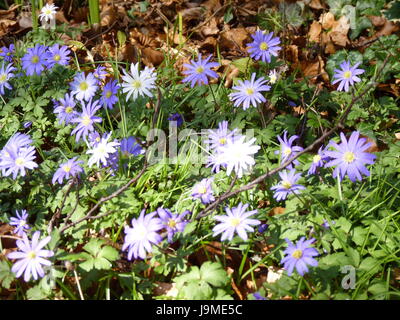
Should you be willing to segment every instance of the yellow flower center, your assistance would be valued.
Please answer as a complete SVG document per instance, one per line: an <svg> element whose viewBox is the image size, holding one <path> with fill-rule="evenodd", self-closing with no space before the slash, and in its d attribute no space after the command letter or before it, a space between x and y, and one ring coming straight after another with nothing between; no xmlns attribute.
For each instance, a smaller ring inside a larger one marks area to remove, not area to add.
<svg viewBox="0 0 400 320"><path fill-rule="evenodd" d="M98 152L102 154L106 153L106 148L104 146L100 146L98 149Z"/></svg>
<svg viewBox="0 0 400 320"><path fill-rule="evenodd" d="M286 156L290 155L292 151L291 148L285 148L283 152Z"/></svg>
<svg viewBox="0 0 400 320"><path fill-rule="evenodd" d="M230 224L234 227L238 226L240 224L241 220L238 218L231 218L230 220Z"/></svg>
<svg viewBox="0 0 400 320"><path fill-rule="evenodd" d="M25 162L26 161L22 158L20 157L16 159L15 162L16 165L23 165Z"/></svg>
<svg viewBox="0 0 400 320"><path fill-rule="evenodd" d="M52 11L50 9L46 9L45 12L46 15L52 15Z"/></svg>
<svg viewBox="0 0 400 320"><path fill-rule="evenodd" d="M204 68L201 66L200 66L196 68L196 72L199 74L203 73L204 72Z"/></svg>
<svg viewBox="0 0 400 320"><path fill-rule="evenodd" d="M246 90L246 94L249 95L253 95L254 93L254 89L252 88L247 88Z"/></svg>
<svg viewBox="0 0 400 320"><path fill-rule="evenodd" d="M169 227L171 228L175 228L177 223L176 222L175 220L171 219L169 219L168 224Z"/></svg>
<svg viewBox="0 0 400 320"><path fill-rule="evenodd" d="M65 112L69 114L70 113L73 111L73 108L69 106L65 108Z"/></svg>
<svg viewBox="0 0 400 320"><path fill-rule="evenodd" d="M292 186L292 184L288 181L283 181L281 185L282 185L282 187L286 189L290 189Z"/></svg>
<svg viewBox="0 0 400 320"><path fill-rule="evenodd" d="M205 194L207 191L206 187L202 186L198 188L198 193L203 194Z"/></svg>
<svg viewBox="0 0 400 320"><path fill-rule="evenodd" d="M139 89L142 85L141 81L137 80L135 80L132 84L133 87L137 89Z"/></svg>
<svg viewBox="0 0 400 320"><path fill-rule="evenodd" d="M351 71L347 71L345 72L344 72L343 76L346 80L347 79L351 78L352 74Z"/></svg>
<svg viewBox="0 0 400 320"><path fill-rule="evenodd" d="M225 145L226 143L226 138L221 138L220 137L219 142L221 145Z"/></svg>
<svg viewBox="0 0 400 320"><path fill-rule="evenodd" d="M95 140L96 142L100 142L100 137L96 137Z"/></svg>
<svg viewBox="0 0 400 320"><path fill-rule="evenodd" d="M108 90L110 91L107 91L105 96L107 97L105 98L110 98L112 95L112 91Z"/></svg>
<svg viewBox="0 0 400 320"><path fill-rule="evenodd" d="M352 163L355 159L355 154L352 152L348 151L346 152L345 152L343 157L344 161L348 163Z"/></svg>
<svg viewBox="0 0 400 320"><path fill-rule="evenodd" d="M321 156L319 155L315 155L313 158L313 162L316 163L320 161L321 160Z"/></svg>
<svg viewBox="0 0 400 320"><path fill-rule="evenodd" d="M27 255L28 259L32 259L36 258L36 253L34 251L30 251Z"/></svg>
<svg viewBox="0 0 400 320"><path fill-rule="evenodd" d="M269 47L267 43L266 42L262 42L259 46L259 49L265 51L263 50L267 50Z"/></svg>
<svg viewBox="0 0 400 320"><path fill-rule="evenodd" d="M2 83L6 81L7 79L7 75L5 74L1 74L0 77L0 83Z"/></svg>
<svg viewBox="0 0 400 320"><path fill-rule="evenodd" d="M66 173L70 172L71 168L70 166L66 165L63 167L63 169Z"/></svg>
<svg viewBox="0 0 400 320"><path fill-rule="evenodd" d="M275 74L271 74L273 75L270 75L270 83L274 84L277 80L277 76Z"/></svg>
<svg viewBox="0 0 400 320"><path fill-rule="evenodd" d="M90 116L83 116L82 119L82 123L85 127L86 126L90 125L91 121L92 120L88 117Z"/></svg>
<svg viewBox="0 0 400 320"><path fill-rule="evenodd" d="M79 87L81 91L85 91L87 90L89 86L87 82L85 81L84 81L80 83Z"/></svg>
<svg viewBox="0 0 400 320"><path fill-rule="evenodd" d="M22 227L26 225L26 221L25 220L21 220L19 223L20 224L18 225Z"/></svg>
<svg viewBox="0 0 400 320"><path fill-rule="evenodd" d="M302 256L303 255L302 250L298 249L296 250L292 253L292 257L296 259L300 259Z"/></svg>
<svg viewBox="0 0 400 320"><path fill-rule="evenodd" d="M39 56L38 55L34 55L31 59L31 62L35 64L39 62Z"/></svg>
<svg viewBox="0 0 400 320"><path fill-rule="evenodd" d="M59 61L61 58L62 57L58 54L57 53L54 57L55 62L56 61Z"/></svg>

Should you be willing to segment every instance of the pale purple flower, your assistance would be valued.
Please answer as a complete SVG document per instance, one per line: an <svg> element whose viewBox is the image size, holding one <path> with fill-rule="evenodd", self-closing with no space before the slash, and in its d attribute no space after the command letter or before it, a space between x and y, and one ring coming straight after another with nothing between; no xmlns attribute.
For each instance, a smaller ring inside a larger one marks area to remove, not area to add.
<svg viewBox="0 0 400 320"><path fill-rule="evenodd" d="M54 113L56 114L60 124L64 122L66 125L72 122L72 120L78 116L80 114L75 110L76 104L72 94L66 93L64 98L62 98L58 101L55 102L54 109Z"/></svg>
<svg viewBox="0 0 400 320"><path fill-rule="evenodd" d="M222 147L226 145L229 139L230 140L234 140L235 138L235 133L237 129L232 130L232 131L228 129L228 121L223 121L218 124L218 129L214 130L210 129L208 130L209 134L208 136L208 140L205 141L205 143L209 144L211 149L214 151L218 152L220 147Z"/></svg>
<svg viewBox="0 0 400 320"><path fill-rule="evenodd" d="M219 66L219 64L215 62L209 62L211 55L206 58L207 59L202 60L200 52L197 61L191 59L191 64L184 64L183 66L187 68L187 70L184 70L183 73L187 77L182 80L182 82L190 82L192 89L196 84L200 85L204 84L208 84L208 77L218 78L218 74L214 71L210 69Z"/></svg>
<svg viewBox="0 0 400 320"><path fill-rule="evenodd" d="M29 48L24 56L21 60L22 62L22 66L23 70L25 70L27 75L29 76L35 74L40 75L44 69L46 64L46 47L42 45L38 44L36 44L34 48Z"/></svg>
<svg viewBox="0 0 400 320"><path fill-rule="evenodd" d="M298 194L301 190L305 189L305 187L296 183L300 178L301 177L301 173L296 173L296 169L291 169L293 170L287 171L287 170L279 172L279 175L281 179L281 182L277 185L271 187L271 190L275 190L275 192L273 198L274 198L278 201L285 200L289 194L294 193L294 194Z"/></svg>
<svg viewBox="0 0 400 320"><path fill-rule="evenodd" d="M162 237L157 232L165 227L164 226L160 218L155 218L156 212L149 213L145 217L145 210L142 210L140 216L136 219L132 219L132 228L125 226L125 236L124 243L122 247L122 251L128 250L128 260L132 260L132 257L137 258L145 259L148 253L152 252L152 245L160 243L162 241Z"/></svg>
<svg viewBox="0 0 400 320"><path fill-rule="evenodd" d="M263 91L269 91L271 87L264 84L268 81L262 77L256 80L256 75L257 74L253 73L250 80L244 80L246 81L239 80L237 85L231 88L236 91L230 94L229 95L230 100L234 102L234 106L237 107L242 106L243 110L247 110L250 106L257 107L258 104L267 100L261 93Z"/></svg>
<svg viewBox="0 0 400 320"><path fill-rule="evenodd" d="M222 233L221 242L227 239L231 241L233 239L235 231L245 242L248 239L247 232L254 232L254 228L250 226L258 225L261 223L259 220L247 218L257 213L257 210L246 211L249 205L245 204L239 203L238 207L231 208L227 207L225 209L227 215L221 216L215 216L214 219L221 222L213 228L214 236Z"/></svg>
<svg viewBox="0 0 400 320"><path fill-rule="evenodd" d="M118 100L117 94L118 90L120 87L116 80L114 80L106 83L102 91L101 104L109 108L109 109L113 109L113 107Z"/></svg>
<svg viewBox="0 0 400 320"><path fill-rule="evenodd" d="M11 63L6 66L4 62L3 61L0 71L0 95L4 95L5 91L5 88L10 89L12 89L12 87L8 81L13 77L14 77L13 71L17 69L13 67Z"/></svg>
<svg viewBox="0 0 400 320"><path fill-rule="evenodd" d="M81 164L83 164L83 161L76 161L77 157L75 157L60 165L59 167L53 176L52 180L52 184L55 184L57 181L59 184L63 184L62 183L65 178L67 180L78 175L83 171Z"/></svg>
<svg viewBox="0 0 400 320"><path fill-rule="evenodd" d="M304 236L294 245L290 240L286 238L285 240L288 244L288 248L283 253L287 255L281 261L282 264L284 264L284 269L287 270L288 275L291 276L293 272L294 268L296 268L297 272L302 276L309 271L307 264L315 267L319 264L313 257L320 255L315 248L310 247L315 240L314 238L306 241Z"/></svg>
<svg viewBox="0 0 400 320"><path fill-rule="evenodd" d="M98 89L97 80L92 73L88 73L87 77L83 72L81 72L75 76L73 82L70 84L71 88L71 94L75 96L77 100L83 100L88 101L92 98L93 98L96 93L97 89Z"/></svg>
<svg viewBox="0 0 400 320"><path fill-rule="evenodd" d="M101 107L96 99L93 103L91 100L85 105L82 100L82 113L76 117L71 120L72 123L78 123L77 127L75 127L71 133L71 135L76 134L76 143L81 137L81 136L85 138L90 132L94 131L94 124L102 122L102 118L94 115Z"/></svg>
<svg viewBox="0 0 400 320"><path fill-rule="evenodd" d="M303 148L299 146L294 146L292 145L295 140L299 138L296 134L288 139L290 140L287 139L287 133L289 133L285 130L283 135L283 139L279 136L277 137L280 143L280 145L281 151L280 149L281 164L285 163L286 161L295 156L295 155L303 150ZM294 161L286 167L289 169L293 168L293 164L298 165L299 161L298 160L294 160ZM279 153L278 151L274 153Z"/></svg>
<svg viewBox="0 0 400 320"><path fill-rule="evenodd" d="M203 204L208 204L214 201L215 199L213 195L212 183L214 178L213 177L211 178L207 178L203 179L193 187L192 193L192 197L196 199L200 199Z"/></svg>
<svg viewBox="0 0 400 320"><path fill-rule="evenodd" d="M359 132L354 130L348 141L343 133L340 133L341 141L340 145L331 140L330 145L336 149L336 151L326 151L325 154L332 159L324 166L329 167L336 166L333 172L333 177L335 178L339 175L342 180L346 174L353 183L357 180L362 181L362 174L369 176L370 174L368 170L365 166L367 164L373 164L377 156L365 151L373 145L367 142L366 138L359 138Z"/></svg>
<svg viewBox="0 0 400 320"><path fill-rule="evenodd" d="M334 71L335 73L333 77L335 80L331 83L334 84L340 82L340 83L337 89L339 91L343 91L343 90L347 92L349 91L349 86L353 86L355 82L359 82L362 80L357 76L365 72L365 70L363 69L357 69L357 67L361 64L360 62L356 63L352 68L349 61L345 61L340 64L340 69L335 69Z"/></svg>
<svg viewBox="0 0 400 320"><path fill-rule="evenodd" d="M135 137L131 136L130 137L121 140L120 149L122 155L127 157L132 154L132 155L137 156L144 153L145 152L141 145L137 142Z"/></svg>
<svg viewBox="0 0 400 320"><path fill-rule="evenodd" d="M20 214L17 209L16 212L16 214L17 218L13 217L10 218L10 225L15 226L14 233L21 237L25 234L25 231L30 229L29 225L27 224L28 214L26 210L24 209L22 209Z"/></svg>
<svg viewBox="0 0 400 320"><path fill-rule="evenodd" d="M5 156L2 156L0 164L4 176L8 176L12 173L14 181L19 173L22 177L26 175L26 168L31 170L39 166L33 160L36 158L35 153L35 148L32 146L17 148L11 144L10 146L6 146L3 150Z"/></svg>
<svg viewBox="0 0 400 320"><path fill-rule="evenodd" d="M1 48L0 49L0 56L4 58L4 61L11 62L12 62L13 57L15 50L15 46L14 44L10 44L10 46L8 48L4 46Z"/></svg>
<svg viewBox="0 0 400 320"><path fill-rule="evenodd" d="M260 60L270 63L271 61L271 56L278 56L278 51L282 48L279 46L280 42L279 37L274 37L274 32L267 33L262 32L264 31L259 30L253 35L251 35L254 41L248 44L250 56L256 60Z"/></svg>
<svg viewBox="0 0 400 320"><path fill-rule="evenodd" d="M12 267L11 271L15 273L17 278L18 278L24 274L24 281L27 282L30 280L31 276L36 280L40 277L44 277L45 273L43 269L42 265L47 266L51 266L51 262L46 259L54 255L53 251L43 249L50 241L52 237L49 236L39 241L40 236L40 232L36 231L32 237L32 241L30 242L26 234L24 232L22 240L17 240L16 243L19 251L15 251L8 254L7 257L9 259L17 260Z"/></svg>
<svg viewBox="0 0 400 320"><path fill-rule="evenodd" d="M325 149L322 145L319 149L317 154L313 156L311 166L308 171L308 175L316 173L317 169L324 166L325 161L329 160L329 157L325 155L326 147Z"/></svg>
<svg viewBox="0 0 400 320"><path fill-rule="evenodd" d="M106 69L104 66L99 65L95 70L93 73L94 76L97 80L97 84L100 85L102 81L106 79L107 74Z"/></svg>
<svg viewBox="0 0 400 320"><path fill-rule="evenodd" d="M67 46L61 46L60 48L59 44L54 44L53 46L49 47L47 52L46 55L46 63L48 68L50 69L54 67L57 64L65 66L68 65L70 59L69 55L71 51L69 50Z"/></svg>
<svg viewBox="0 0 400 320"><path fill-rule="evenodd" d="M168 238L168 242L171 243L173 238L174 234L178 232L183 232L188 222L188 221L184 220L184 218L191 212L189 211L185 211L181 214L173 214L169 209L159 208L158 207L157 212L161 220L164 227L167 231Z"/></svg>

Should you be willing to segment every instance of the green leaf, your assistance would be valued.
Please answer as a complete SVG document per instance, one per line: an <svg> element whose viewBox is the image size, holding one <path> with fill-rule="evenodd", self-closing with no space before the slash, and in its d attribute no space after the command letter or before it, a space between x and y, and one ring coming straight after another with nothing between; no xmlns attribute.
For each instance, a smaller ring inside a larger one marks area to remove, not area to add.
<svg viewBox="0 0 400 320"><path fill-rule="evenodd" d="M92 255L94 256L98 256L97 255L101 249L102 244L106 243L105 242L104 240L92 238L83 248Z"/></svg>
<svg viewBox="0 0 400 320"><path fill-rule="evenodd" d="M248 57L244 58L243 58L233 61L232 64L242 73L246 73L249 69L251 67L255 64L254 63L252 59Z"/></svg>
<svg viewBox="0 0 400 320"><path fill-rule="evenodd" d="M208 261L202 265L200 271L200 275L201 279L216 287L222 286L227 283L228 280L229 282L229 277L227 276L226 271L222 268L221 264L213 262Z"/></svg>
<svg viewBox="0 0 400 320"><path fill-rule="evenodd" d="M104 246L101 250L98 256L104 258L108 260L113 261L117 260L119 256L119 252L114 248L110 246Z"/></svg>
<svg viewBox="0 0 400 320"><path fill-rule="evenodd" d="M12 282L15 278L15 274L12 272L11 271L9 264L6 262L8 261L0 260L0 281L3 288L9 289Z"/></svg>

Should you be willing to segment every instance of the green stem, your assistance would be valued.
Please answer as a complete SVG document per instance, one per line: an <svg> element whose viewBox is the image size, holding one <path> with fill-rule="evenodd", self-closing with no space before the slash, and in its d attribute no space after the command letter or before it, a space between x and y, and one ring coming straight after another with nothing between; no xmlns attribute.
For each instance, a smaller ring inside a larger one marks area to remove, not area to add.
<svg viewBox="0 0 400 320"><path fill-rule="evenodd" d="M91 25L100 23L100 18L99 1L97 0L89 0L89 22Z"/></svg>

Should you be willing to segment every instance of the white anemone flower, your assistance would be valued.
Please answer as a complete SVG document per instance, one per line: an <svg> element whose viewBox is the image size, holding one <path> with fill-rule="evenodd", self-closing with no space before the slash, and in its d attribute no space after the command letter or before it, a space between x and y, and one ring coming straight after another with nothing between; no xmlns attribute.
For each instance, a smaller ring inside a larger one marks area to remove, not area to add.
<svg viewBox="0 0 400 320"><path fill-rule="evenodd" d="M228 177L234 170L238 178L242 177L244 172L249 171L255 163L254 154L257 153L261 146L253 145L257 138L253 138L246 142L245 141L246 136L240 136L233 140L228 140L227 144L219 149L224 163L226 163L226 170Z"/></svg>
<svg viewBox="0 0 400 320"><path fill-rule="evenodd" d="M103 136L100 141L94 148L87 151L87 154L92 154L88 162L88 166L90 167L94 164L96 163L99 168L100 161L105 165L107 164L107 160L110 156L116 152L117 152L117 148L120 144L121 143L115 141L109 142L108 141L111 136L111 132L108 134Z"/></svg>
<svg viewBox="0 0 400 320"><path fill-rule="evenodd" d="M124 69L123 71L125 75L121 77L123 81L122 86L122 91L127 94L126 98L127 102L132 95L135 101L139 96L147 96L152 97L153 95L150 91L151 89L156 88L155 83L157 75L153 68L144 67L146 68L142 71L139 71L139 63L133 64L132 62L129 74Z"/></svg>
<svg viewBox="0 0 400 320"><path fill-rule="evenodd" d="M56 11L57 7L53 4L47 4L41 9L41 13L39 15L40 21L44 21L48 22L55 19Z"/></svg>

